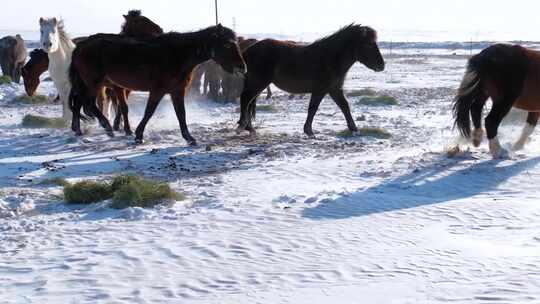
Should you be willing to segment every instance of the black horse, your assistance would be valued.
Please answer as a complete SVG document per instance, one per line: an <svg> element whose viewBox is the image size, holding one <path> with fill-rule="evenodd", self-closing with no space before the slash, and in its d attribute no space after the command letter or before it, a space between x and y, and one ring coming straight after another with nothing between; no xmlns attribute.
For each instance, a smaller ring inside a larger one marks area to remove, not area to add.
<svg viewBox="0 0 540 304"><path fill-rule="evenodd" d="M243 53L248 69L241 98L241 114L239 122L238 132L248 130L251 134L255 134L251 121L255 111L256 97L273 82L279 88L290 93L301 94L312 93L307 118L304 127L304 131L308 136L313 137L312 122L320 103L326 94L330 94L345 116L348 127L351 131L357 131L356 125L352 117L348 103L343 92L343 84L348 71L354 63L358 61L374 71L384 71L385 63L377 44L377 32L370 27L351 24L331 35L316 41L308 45L300 45L295 43L270 39L260 41L250 47Z"/></svg>
<svg viewBox="0 0 540 304"><path fill-rule="evenodd" d="M184 139L191 144L196 144L195 140L189 133L186 121L184 101L185 94L191 80L191 75L195 67L202 62L213 59L229 72L245 73L246 67L238 46L235 33L228 28L218 25L200 31L188 33L170 33L143 39L133 39L122 35L102 34L91 36L79 44L73 53L69 74L72 87L70 98L73 114L72 129L80 136L80 109L84 106L84 112L89 116L98 118L102 126L112 135L112 129L109 122L98 109L95 102L97 92L105 86L114 86L128 90L150 92L144 116L136 130L136 142L142 142L144 129L165 94L170 94Z"/></svg>

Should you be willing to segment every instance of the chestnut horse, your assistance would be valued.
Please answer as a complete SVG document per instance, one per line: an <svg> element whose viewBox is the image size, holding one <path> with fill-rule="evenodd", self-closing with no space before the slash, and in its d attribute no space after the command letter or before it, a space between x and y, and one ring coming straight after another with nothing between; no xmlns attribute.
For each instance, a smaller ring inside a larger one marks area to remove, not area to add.
<svg viewBox="0 0 540 304"><path fill-rule="evenodd" d="M72 129L80 136L80 111L83 106L86 115L97 118L108 133L112 135L112 129L108 121L96 106L95 99L98 90L105 85L113 85L124 89L150 92L144 116L136 130L136 142L141 144L145 127L165 94L170 94L180 126L183 138L191 145L197 144L195 140L189 133L186 121L184 98L194 67L212 58L230 72L245 73L246 67L238 46L235 33L226 27L218 25L197 32L183 33L169 33L149 38L137 40L120 35L108 34L95 35L80 43L73 54L70 70L70 79L73 86L70 98L73 114Z"/></svg>
<svg viewBox="0 0 540 304"><path fill-rule="evenodd" d="M304 46L299 44L269 39L263 40L251 46L243 53L248 69L241 98L241 114L237 131L247 130L254 135L255 131L251 124L252 114L255 110L255 99L271 82L284 91L297 94L311 93L311 99L307 119L304 126L304 131L308 136L313 137L312 122L320 103L326 94L330 94L345 116L350 131L358 131L342 88L348 71L354 63L358 61L374 71L384 71L385 63L377 44L377 32L370 27L351 24L326 37Z"/></svg>
<svg viewBox="0 0 540 304"><path fill-rule="evenodd" d="M492 101L492 107L485 120L485 125L490 152L494 158L508 157L508 151L502 148L497 137L498 128L502 120L513 107L528 111L527 122L519 139L513 146L511 150L520 150L533 132L540 116L540 52L527 49L518 45L497 44L487 48L480 53L469 59L467 70L456 97L453 108L456 125L464 138L471 138L471 117L474 127L472 134L472 140L475 147L480 145L483 135L481 118L483 109L489 97ZM458 146L455 151L460 151Z"/></svg>

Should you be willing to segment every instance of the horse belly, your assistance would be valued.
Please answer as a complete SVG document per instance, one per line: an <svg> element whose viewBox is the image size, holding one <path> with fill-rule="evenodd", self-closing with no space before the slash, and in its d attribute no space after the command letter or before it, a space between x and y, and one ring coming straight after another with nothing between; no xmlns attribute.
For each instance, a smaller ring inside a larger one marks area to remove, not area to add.
<svg viewBox="0 0 540 304"><path fill-rule="evenodd" d="M289 75L282 75L276 74L273 83L280 89L289 93L296 94L300 94L311 93L313 90L313 82L310 80L303 79L299 77L298 78L294 77L290 77Z"/></svg>
<svg viewBox="0 0 540 304"><path fill-rule="evenodd" d="M540 76L536 73L532 73L527 78L524 84L523 90L521 96L515 101L513 106L517 108L531 112L540 112L540 86L538 85L540 82Z"/></svg>
<svg viewBox="0 0 540 304"><path fill-rule="evenodd" d="M523 96L516 100L513 106L519 109L524 110L530 112L540 112L540 96L537 97Z"/></svg>
<svg viewBox="0 0 540 304"><path fill-rule="evenodd" d="M115 72L111 72L107 74L107 81L111 82L117 86L127 89L137 91L150 91L152 87L152 81L150 76L148 72L144 73L140 73L126 72L117 71Z"/></svg>

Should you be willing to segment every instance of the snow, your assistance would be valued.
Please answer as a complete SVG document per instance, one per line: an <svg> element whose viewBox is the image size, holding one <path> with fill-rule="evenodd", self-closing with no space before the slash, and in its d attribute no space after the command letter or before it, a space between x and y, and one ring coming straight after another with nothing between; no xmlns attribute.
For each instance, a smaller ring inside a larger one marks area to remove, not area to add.
<svg viewBox="0 0 540 304"><path fill-rule="evenodd" d="M358 65L349 74L345 89L369 88L396 97L401 105L377 107L358 105L349 97L354 117L364 115L367 121L358 121L358 126L381 127L393 134L390 140L363 137L339 138L335 133L347 127L341 112L329 98L323 102L313 124L318 138L309 139L301 133L309 97L296 96L292 101L282 93L271 101L277 113L257 113L258 138L235 134L238 105L223 105L202 101L190 101L187 107L189 127L200 146L188 147L182 138L169 99L164 100L147 128L144 145L134 146L132 138L119 133L110 140L98 126L87 126L86 140L74 140L70 130L21 129L20 120L26 113L61 116L60 104L32 106L9 103L12 97L25 91L20 85L0 86L0 303L13 303L351 303L538 303L540 299L540 246L539 141L534 135L524 151L513 154L509 160L492 160L485 144L451 159L446 156L445 148L456 140L452 130L451 101L464 71L466 57L441 54L413 55L406 53L387 56L387 71L378 74ZM73 182L82 179L102 179L131 171L166 182L187 196L187 200L151 209L111 210L106 202L87 206L73 206L62 203L60 187L39 184L44 179L61 176ZM501 129L501 140L507 145L517 138L526 118L516 111ZM134 127L143 113L146 94L136 93L130 101L130 118ZM45 81L38 93L54 96L52 85Z"/></svg>

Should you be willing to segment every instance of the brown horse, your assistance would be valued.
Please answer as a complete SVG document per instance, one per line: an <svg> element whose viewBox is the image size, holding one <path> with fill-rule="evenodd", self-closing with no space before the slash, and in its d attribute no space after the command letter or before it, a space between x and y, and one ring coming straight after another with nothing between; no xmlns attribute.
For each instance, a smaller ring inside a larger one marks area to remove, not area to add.
<svg viewBox="0 0 540 304"><path fill-rule="evenodd" d="M34 49L29 55L30 59L23 67L21 72L26 93L30 96L34 95L40 82L39 77L48 69L49 61L47 53L41 49Z"/></svg>
<svg viewBox="0 0 540 304"><path fill-rule="evenodd" d="M190 144L196 144L195 140L189 133L186 121L184 101L184 96L189 85L192 71L199 64L210 59L214 59L230 72L245 73L246 67L237 44L235 32L219 24L200 31L187 33L169 33L150 38L137 40L120 35L100 34L92 36L78 45L73 54L70 70L70 78L73 88L70 97L73 113L72 129L79 135L81 134L79 122L81 106L87 115L98 118L102 126L111 134L112 129L108 121L99 110L95 103L96 92L104 85L114 85L124 89L150 92L144 116L136 130L136 142L142 142L145 127L165 94L170 94L180 126L183 138Z"/></svg>
<svg viewBox="0 0 540 304"><path fill-rule="evenodd" d="M7 36L0 39L0 64L3 75L9 76L14 82L18 83L20 82L21 70L26 60L27 55L27 51L25 46L24 41L18 33L16 36Z"/></svg>
<svg viewBox="0 0 540 304"><path fill-rule="evenodd" d="M284 91L297 94L311 93L311 99L307 119L304 126L304 131L308 136L313 137L312 122L320 103L325 95L329 94L342 111L346 119L349 130L358 131L351 114L349 106L342 89L347 72L355 62L359 61L369 68L375 71L384 71L385 63L377 44L377 32L370 27L351 24L331 35L316 41L308 45L302 45L270 39L260 41L247 49L244 54L248 70L241 98L241 116L239 122L238 132L244 129L255 135L251 122L255 107L255 99L271 82Z"/></svg>
<svg viewBox="0 0 540 304"><path fill-rule="evenodd" d="M41 49L34 49L29 55L30 59L22 68L21 73L26 93L30 96L34 95L40 83L40 79L39 78L44 72L48 70L49 62L48 54ZM81 41L87 37L80 37L72 39L75 44Z"/></svg>
<svg viewBox="0 0 540 304"><path fill-rule="evenodd" d="M222 96L225 101L236 102L240 98L243 88L244 82L244 78L228 73L222 69L220 72L221 76L221 80ZM238 43L240 48L243 53L250 47L255 44L259 40L253 38L245 39L242 37L238 37ZM266 99L270 99L272 97L272 93L270 87L267 87Z"/></svg>
<svg viewBox="0 0 540 304"><path fill-rule="evenodd" d="M474 146L479 147L483 134L481 119L483 109L489 97L492 101L492 107L485 120L485 124L490 151L494 158L508 157L508 153L501 146L497 137L498 128L502 120L513 107L528 111L527 123L519 139L513 146L513 150L522 149L537 124L540 113L540 52L531 50L517 45L497 44L487 48L469 59L467 70L454 103L454 111L455 123L463 137L471 138L471 117L474 127L472 138ZM457 146L453 152L460 151Z"/></svg>
<svg viewBox="0 0 540 304"><path fill-rule="evenodd" d="M122 26L120 34L130 37L141 39L155 37L164 33L162 28L148 18L142 15L140 10L130 10L127 15L123 15L125 21ZM132 134L129 122L128 114L129 110L127 103L130 91L117 87L112 86L106 92L107 96L101 90L101 94L98 94L98 106L100 109L108 109L106 102L107 98L108 97L116 107L116 114L113 125L113 130L118 131L120 127L120 123L123 117L124 130L127 136Z"/></svg>

